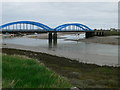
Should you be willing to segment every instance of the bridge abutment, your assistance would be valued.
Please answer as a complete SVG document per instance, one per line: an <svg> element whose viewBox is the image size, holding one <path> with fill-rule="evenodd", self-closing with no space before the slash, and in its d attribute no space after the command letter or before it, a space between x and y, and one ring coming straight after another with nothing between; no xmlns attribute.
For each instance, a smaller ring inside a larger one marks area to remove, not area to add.
<svg viewBox="0 0 120 90"><path fill-rule="evenodd" d="M86 38L88 38L93 37L95 32L86 32Z"/></svg>

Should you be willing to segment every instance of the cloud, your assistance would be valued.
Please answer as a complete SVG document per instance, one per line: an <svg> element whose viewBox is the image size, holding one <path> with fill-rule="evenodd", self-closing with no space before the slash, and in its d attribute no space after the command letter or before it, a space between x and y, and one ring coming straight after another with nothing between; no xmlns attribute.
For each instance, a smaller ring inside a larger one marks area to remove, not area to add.
<svg viewBox="0 0 120 90"><path fill-rule="evenodd" d="M31 2L21 2L17 3L13 2L8 3L10 2L6 3L3 3L3 9L2 7L3 13L2 11L3 19L3 23L10 22L10 21L23 20L34 20L39 22L48 24L49 26L54 27L57 25L68 22L79 22L87 25L93 28L109 28L113 27L117 28L117 19L118 21L117 15L118 13L117 8L117 3L105 2L69 2Z"/></svg>

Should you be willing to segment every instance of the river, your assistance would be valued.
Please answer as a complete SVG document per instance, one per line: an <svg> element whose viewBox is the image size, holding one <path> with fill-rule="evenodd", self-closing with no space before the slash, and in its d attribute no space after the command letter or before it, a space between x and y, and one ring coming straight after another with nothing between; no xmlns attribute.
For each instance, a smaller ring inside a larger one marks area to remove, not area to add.
<svg viewBox="0 0 120 90"><path fill-rule="evenodd" d="M101 44L95 43L88 43L77 41L73 41L62 39L58 39L56 45L50 46L47 39L40 39L30 38L23 36L25 37L21 37L9 38L3 39L3 47L8 48L6 47L13 48L28 50L39 52L49 53L50 54L65 57L72 59L77 60L81 62L87 63L91 63L99 65L108 65L113 66L118 65L118 46L116 45ZM60 37L66 37L66 39L84 39L85 35L84 34L76 35L72 34L74 35L65 35Z"/></svg>

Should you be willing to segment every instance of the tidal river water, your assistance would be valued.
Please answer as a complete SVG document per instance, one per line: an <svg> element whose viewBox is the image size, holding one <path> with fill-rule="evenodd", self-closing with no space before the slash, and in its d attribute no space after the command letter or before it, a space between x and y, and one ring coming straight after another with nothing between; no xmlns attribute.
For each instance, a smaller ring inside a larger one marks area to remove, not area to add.
<svg viewBox="0 0 120 90"><path fill-rule="evenodd" d="M48 39L39 39L24 37L17 37L13 38L9 38L3 39L2 43L4 48L14 48L26 50L30 50L32 51L48 53L54 55L59 56L66 57L71 59L81 61L79 62L90 63L100 65L108 65L113 66L118 65L118 46L116 45L100 44L94 43L90 43L74 41L66 40L63 38L64 39L59 39L57 40L57 44L52 46L49 46ZM85 36L81 34L82 35L65 35L60 37L66 37L66 39L83 39Z"/></svg>

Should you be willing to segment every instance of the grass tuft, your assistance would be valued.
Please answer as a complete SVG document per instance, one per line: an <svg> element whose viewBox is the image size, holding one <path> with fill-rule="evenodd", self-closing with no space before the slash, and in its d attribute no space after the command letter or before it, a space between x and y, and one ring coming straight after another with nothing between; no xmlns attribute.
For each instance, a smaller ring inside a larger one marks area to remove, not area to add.
<svg viewBox="0 0 120 90"><path fill-rule="evenodd" d="M45 67L44 65L37 61L33 59L23 57L19 56L13 56L7 55L3 55L2 58L3 58L2 62L3 68L2 66L3 72L2 71L3 75L3 88L70 88L71 86L71 85L68 80L60 76L54 72Z"/></svg>

